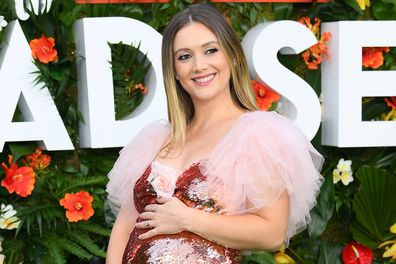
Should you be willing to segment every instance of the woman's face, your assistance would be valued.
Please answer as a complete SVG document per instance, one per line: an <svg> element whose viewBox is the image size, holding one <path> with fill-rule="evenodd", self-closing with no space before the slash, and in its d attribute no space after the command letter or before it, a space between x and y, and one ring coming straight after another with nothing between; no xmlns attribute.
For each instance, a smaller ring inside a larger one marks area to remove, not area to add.
<svg viewBox="0 0 396 264"><path fill-rule="evenodd" d="M221 100L226 96L230 96L229 89L230 69L226 55L221 46L215 34L207 27L201 23L194 22L180 29L175 36L173 46L175 74L183 88L188 92L195 103L204 100L210 100L216 98Z"/></svg>

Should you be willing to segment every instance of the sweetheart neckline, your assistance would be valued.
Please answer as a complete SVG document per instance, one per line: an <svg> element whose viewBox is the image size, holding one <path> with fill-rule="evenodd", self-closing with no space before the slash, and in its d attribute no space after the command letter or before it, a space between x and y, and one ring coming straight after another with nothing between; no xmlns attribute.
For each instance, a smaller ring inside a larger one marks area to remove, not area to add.
<svg viewBox="0 0 396 264"><path fill-rule="evenodd" d="M230 128L218 142L214 145L212 149L207 156L191 163L182 169L180 169L170 166L158 161L159 160L153 160L151 163L155 162L161 166L177 171L182 174L187 170L197 164L201 163L206 160L209 160L210 158L216 151L226 140L232 133L232 132L244 117L244 116L248 116L248 114L253 112L247 111L238 116L238 117L231 126Z"/></svg>

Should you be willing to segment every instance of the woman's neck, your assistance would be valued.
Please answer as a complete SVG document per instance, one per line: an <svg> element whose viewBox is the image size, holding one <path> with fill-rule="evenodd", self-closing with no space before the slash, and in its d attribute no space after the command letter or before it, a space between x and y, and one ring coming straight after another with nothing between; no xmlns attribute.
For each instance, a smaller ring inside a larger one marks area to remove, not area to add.
<svg viewBox="0 0 396 264"><path fill-rule="evenodd" d="M241 109L238 105L235 104L231 97L229 97L229 100L224 100L221 102L216 102L212 101L204 102L198 104L194 104L195 108L195 113L193 119L189 125L189 129L200 130L204 130L209 127L219 122L231 119L235 119L239 117L245 110Z"/></svg>

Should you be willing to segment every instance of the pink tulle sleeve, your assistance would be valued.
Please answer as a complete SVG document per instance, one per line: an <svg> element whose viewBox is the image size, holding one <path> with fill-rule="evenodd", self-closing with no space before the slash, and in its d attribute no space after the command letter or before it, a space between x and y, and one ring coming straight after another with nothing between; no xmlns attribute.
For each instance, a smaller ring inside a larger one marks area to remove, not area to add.
<svg viewBox="0 0 396 264"><path fill-rule="evenodd" d="M117 215L121 207L128 213L134 216L136 215L133 198L133 190L135 183L155 157L169 135L170 131L169 123L163 119L152 123L148 125L139 132L120 152L120 155L108 175L109 179L106 190L108 194L108 202L114 214Z"/></svg>
<svg viewBox="0 0 396 264"><path fill-rule="evenodd" d="M305 228L310 220L309 212L315 204L323 179L320 174L323 158L314 148L298 127L290 120L274 112L264 112L258 111L245 114L239 118L235 125L205 161L201 169L216 188L218 196L231 214L240 214L257 210L264 207L271 206L280 196L283 191L287 190L290 199L289 222L285 242L287 243L292 236Z"/></svg>

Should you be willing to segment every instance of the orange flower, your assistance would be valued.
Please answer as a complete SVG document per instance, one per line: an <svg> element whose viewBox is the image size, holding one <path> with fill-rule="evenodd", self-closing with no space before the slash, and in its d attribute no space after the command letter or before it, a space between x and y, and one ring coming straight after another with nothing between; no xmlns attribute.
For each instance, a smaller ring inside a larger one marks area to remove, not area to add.
<svg viewBox="0 0 396 264"><path fill-rule="evenodd" d="M386 53L390 51L389 47L363 47L362 54L362 62L363 66L369 68L376 69L383 65L384 59L383 53L386 52Z"/></svg>
<svg viewBox="0 0 396 264"><path fill-rule="evenodd" d="M29 45L31 49L33 58L38 60L43 63L48 64L49 62L53 62L58 60L57 50L55 48L54 50L55 42L54 38L50 37L48 38L44 36L44 33L41 38L31 40L29 44Z"/></svg>
<svg viewBox="0 0 396 264"><path fill-rule="evenodd" d="M267 111L271 108L272 104L280 100L280 95L273 90L268 86L263 83L258 82L254 80L252 80L252 86L254 94L256 98L256 100L258 107L262 110Z"/></svg>
<svg viewBox="0 0 396 264"><path fill-rule="evenodd" d="M43 154L42 153L40 148L37 148L35 152L35 153L26 156L24 160L23 159L24 164L30 167L35 170L40 170L44 169L49 165L51 161L51 157L49 155Z"/></svg>
<svg viewBox="0 0 396 264"><path fill-rule="evenodd" d="M146 94L148 90L143 84L140 83L136 85L135 86L134 90L140 89L142 94Z"/></svg>
<svg viewBox="0 0 396 264"><path fill-rule="evenodd" d="M13 156L9 154L9 160L10 168L7 167L5 163L2 163L2 167L7 177L1 181L1 186L7 188L8 192L11 193L15 192L18 195L22 197L26 197L31 194L34 188L35 180L35 174L32 168L24 166L25 167L18 167L18 165L12 162L13 160Z"/></svg>
<svg viewBox="0 0 396 264"><path fill-rule="evenodd" d="M299 22L307 26L314 34L318 40L318 43L314 45L302 53L302 57L308 68L313 70L318 69L318 65L320 65L322 61L328 60L329 56L328 49L326 43L330 40L331 36L331 32L325 32L320 36L319 26L321 22L319 18L314 18L315 22L313 26L310 22L310 20L308 17L304 17L299 20Z"/></svg>
<svg viewBox="0 0 396 264"><path fill-rule="evenodd" d="M66 193L64 198L59 201L60 205L66 209L66 216L69 222L77 222L81 220L88 220L94 213L92 206L93 197L89 193L85 191L81 191L73 194Z"/></svg>
<svg viewBox="0 0 396 264"><path fill-rule="evenodd" d="M131 85L129 88L129 92L132 93L135 91L140 90L140 91L142 94L146 94L148 91L147 87L146 87L142 84L141 83L135 84L133 82L129 85Z"/></svg>
<svg viewBox="0 0 396 264"><path fill-rule="evenodd" d="M396 110L396 98L392 96L393 97L385 98L384 99L387 105L388 106L392 108L392 110Z"/></svg>
<svg viewBox="0 0 396 264"><path fill-rule="evenodd" d="M314 18L314 20L315 22L313 26L310 21L310 18L306 17L302 17L298 22L304 25L313 32L317 39L318 38L320 37L319 26L321 22L321 21L318 17Z"/></svg>

